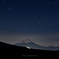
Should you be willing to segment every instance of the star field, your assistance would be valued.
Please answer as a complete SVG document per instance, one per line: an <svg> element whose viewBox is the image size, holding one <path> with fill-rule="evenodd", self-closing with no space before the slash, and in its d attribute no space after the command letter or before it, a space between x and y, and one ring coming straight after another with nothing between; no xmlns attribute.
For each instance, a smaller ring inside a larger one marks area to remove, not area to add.
<svg viewBox="0 0 59 59"><path fill-rule="evenodd" d="M51 36L50 40L48 36L47 40L45 40L48 34L49 36L52 35L56 34L54 35L58 34L59 36L59 0L0 0L0 35L3 35L1 36L6 35L6 36L10 35L13 36L11 35L16 35L15 37L17 37L17 35L21 35L23 36L24 35L29 35L24 37L25 38L21 38L13 39L14 40L10 39L9 41L6 39L7 37L4 39L5 38L1 38L1 41L10 42L8 43L13 43L17 41L18 43L18 39L20 41L23 39L31 37L30 39L39 44L41 43L41 45L44 45L44 43L46 47L46 44L49 45L49 41L51 42L51 38L52 38ZM55 40L56 42L59 41L59 37L56 36L56 39L52 39L54 41L50 44L53 45L59 45L59 44L54 44ZM42 35L41 39L39 36L39 35ZM32 35L34 35L33 37L32 39ZM42 37L45 36L44 39ZM42 39L42 41L39 40ZM35 36L35 40L34 38ZM47 41L48 43L46 43Z"/></svg>

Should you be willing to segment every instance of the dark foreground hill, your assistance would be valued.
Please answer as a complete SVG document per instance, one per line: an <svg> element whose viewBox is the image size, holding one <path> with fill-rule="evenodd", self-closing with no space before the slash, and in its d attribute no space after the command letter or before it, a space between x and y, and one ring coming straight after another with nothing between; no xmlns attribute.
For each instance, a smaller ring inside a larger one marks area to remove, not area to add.
<svg viewBox="0 0 59 59"><path fill-rule="evenodd" d="M18 59L19 56L19 58L23 57L26 58L30 57L30 58L34 57L35 58L40 57L38 58L43 57L48 57L46 56L51 57L58 56L59 52L53 51L44 50L40 50L36 49L38 50L34 49L29 49L25 47L17 46L12 45L0 42L0 57L1 55L9 58L12 56L13 57L17 57L17 58Z"/></svg>
<svg viewBox="0 0 59 59"><path fill-rule="evenodd" d="M19 46L17 46L9 44L2 42L0 42L0 48L18 48L23 49L27 49L27 48Z"/></svg>

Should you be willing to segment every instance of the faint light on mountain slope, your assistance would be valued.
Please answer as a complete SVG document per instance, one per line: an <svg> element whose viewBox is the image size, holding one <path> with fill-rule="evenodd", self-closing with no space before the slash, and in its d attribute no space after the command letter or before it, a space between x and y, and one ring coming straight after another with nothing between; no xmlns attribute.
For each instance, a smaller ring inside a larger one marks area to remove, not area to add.
<svg viewBox="0 0 59 59"><path fill-rule="evenodd" d="M30 49L32 48L28 47L26 48Z"/></svg>

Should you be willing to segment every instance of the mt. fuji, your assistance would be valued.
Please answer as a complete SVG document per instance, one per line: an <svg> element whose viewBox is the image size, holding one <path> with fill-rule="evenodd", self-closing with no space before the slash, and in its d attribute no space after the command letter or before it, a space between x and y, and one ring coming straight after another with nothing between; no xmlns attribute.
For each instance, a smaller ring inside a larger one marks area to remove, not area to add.
<svg viewBox="0 0 59 59"><path fill-rule="evenodd" d="M13 45L20 46L29 47L35 49L44 49L46 47L38 45L31 41L32 40L27 39L23 40L21 43L17 43Z"/></svg>
<svg viewBox="0 0 59 59"><path fill-rule="evenodd" d="M49 46L49 47L42 46L35 43L28 39L26 39L24 40L20 43L15 43L14 45L18 46L29 47L33 49L37 49L48 50L58 50L59 48L59 47L50 46L52 47Z"/></svg>
<svg viewBox="0 0 59 59"><path fill-rule="evenodd" d="M28 39L26 39L21 42L22 43L30 43L32 42Z"/></svg>

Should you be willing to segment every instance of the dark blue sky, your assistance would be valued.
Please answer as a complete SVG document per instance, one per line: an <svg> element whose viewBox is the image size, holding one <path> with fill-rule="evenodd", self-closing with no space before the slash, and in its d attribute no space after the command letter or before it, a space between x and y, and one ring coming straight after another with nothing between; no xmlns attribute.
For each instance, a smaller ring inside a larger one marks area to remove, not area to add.
<svg viewBox="0 0 59 59"><path fill-rule="evenodd" d="M38 44L45 45L45 46L52 45L56 46L59 45L57 42L59 42L59 0L0 0L0 31L1 39L0 37L1 41L9 42L10 43L14 43L22 41L24 39L28 38L34 42ZM15 38L16 36L16 40Z"/></svg>

